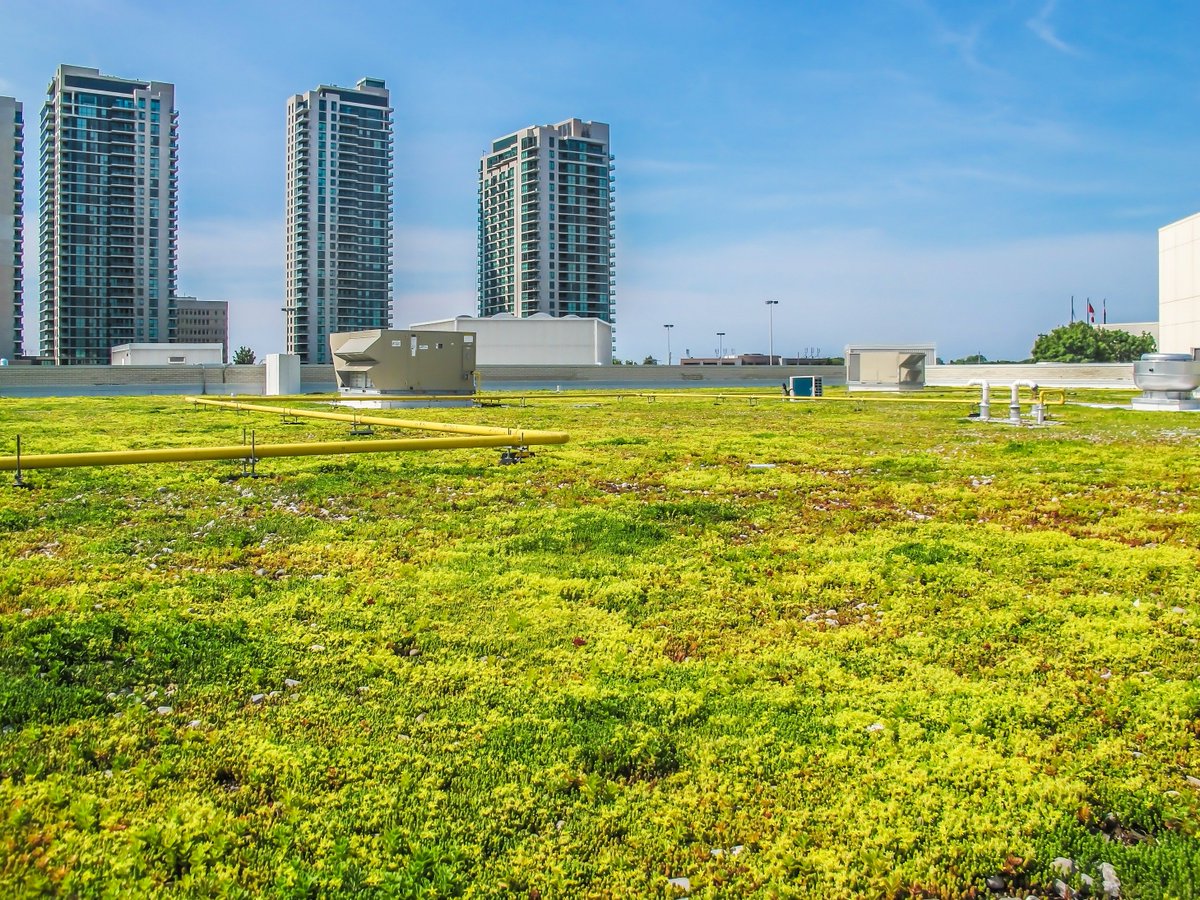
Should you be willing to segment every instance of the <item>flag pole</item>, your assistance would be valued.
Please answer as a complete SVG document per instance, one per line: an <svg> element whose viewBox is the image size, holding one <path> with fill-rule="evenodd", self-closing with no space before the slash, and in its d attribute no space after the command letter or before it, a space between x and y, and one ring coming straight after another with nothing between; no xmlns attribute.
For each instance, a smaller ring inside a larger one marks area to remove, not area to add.
<svg viewBox="0 0 1200 900"><path fill-rule="evenodd" d="M1074 296L1072 294L1070 305L1070 324L1073 324L1075 320Z"/></svg>

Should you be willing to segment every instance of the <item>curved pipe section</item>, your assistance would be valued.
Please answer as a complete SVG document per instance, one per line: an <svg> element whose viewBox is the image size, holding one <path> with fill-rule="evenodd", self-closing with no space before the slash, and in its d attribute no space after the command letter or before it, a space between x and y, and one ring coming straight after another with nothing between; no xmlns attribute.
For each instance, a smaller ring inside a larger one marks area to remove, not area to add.
<svg viewBox="0 0 1200 900"><path fill-rule="evenodd" d="M981 396L979 417L981 421L988 421L990 418L990 381L983 379L973 380L968 382L968 387L977 386L981 386Z"/></svg>

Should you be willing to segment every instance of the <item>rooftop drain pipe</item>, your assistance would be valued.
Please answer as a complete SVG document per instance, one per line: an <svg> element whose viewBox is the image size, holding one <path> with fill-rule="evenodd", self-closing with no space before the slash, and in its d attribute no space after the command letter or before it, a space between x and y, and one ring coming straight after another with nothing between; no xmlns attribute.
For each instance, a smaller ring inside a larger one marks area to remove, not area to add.
<svg viewBox="0 0 1200 900"><path fill-rule="evenodd" d="M967 386L981 386L981 397L979 409L979 421L990 421L990 384L988 380L984 379L970 380Z"/></svg>
<svg viewBox="0 0 1200 900"><path fill-rule="evenodd" d="M1019 380L1013 382L1011 386L1011 394L1009 410L1009 423L1015 425L1020 425L1020 407L1019 390L1021 386L1029 387L1036 397L1038 389L1037 383L1027 380Z"/></svg>

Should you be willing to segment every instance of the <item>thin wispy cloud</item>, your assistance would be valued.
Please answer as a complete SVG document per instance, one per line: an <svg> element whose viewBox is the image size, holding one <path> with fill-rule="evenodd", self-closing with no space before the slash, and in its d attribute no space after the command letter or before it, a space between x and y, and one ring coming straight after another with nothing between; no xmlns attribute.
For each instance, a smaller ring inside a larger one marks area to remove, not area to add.
<svg viewBox="0 0 1200 900"><path fill-rule="evenodd" d="M911 0L910 6L916 9L927 22L932 30L934 42L951 48L966 66L980 73L999 74L999 70L983 61L980 54L980 45L988 24L990 20L982 17L964 25L954 25L931 3L924 0Z"/></svg>
<svg viewBox="0 0 1200 900"><path fill-rule="evenodd" d="M1080 51L1060 38L1056 32L1050 20L1054 13L1057 5L1057 0L1047 0L1035 16L1028 20L1026 25L1042 42L1063 53L1074 56L1080 55Z"/></svg>

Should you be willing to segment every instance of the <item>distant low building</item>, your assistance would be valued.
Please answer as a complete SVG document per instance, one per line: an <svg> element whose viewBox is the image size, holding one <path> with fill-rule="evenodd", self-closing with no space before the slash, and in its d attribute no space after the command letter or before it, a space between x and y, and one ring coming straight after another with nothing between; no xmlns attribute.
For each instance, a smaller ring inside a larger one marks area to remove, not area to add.
<svg viewBox="0 0 1200 900"><path fill-rule="evenodd" d="M1145 333L1149 334L1155 339L1156 345L1159 341L1160 330L1159 323L1155 322L1117 323L1100 323L1095 326L1098 330L1107 331L1121 331L1136 336L1140 336Z"/></svg>
<svg viewBox="0 0 1200 900"><path fill-rule="evenodd" d="M772 358L766 354L750 353L749 354L729 355L721 357L684 357L679 360L679 365L686 366L764 366L772 364ZM775 365L789 366L810 365L821 365L829 363L826 359L813 359L793 357L786 357L776 354L773 359Z"/></svg>
<svg viewBox="0 0 1200 900"><path fill-rule="evenodd" d="M228 301L200 300L195 297L179 296L176 301L177 319L176 335L174 343L183 344L220 343L222 347L222 362L228 362L229 341L228 336Z"/></svg>
<svg viewBox="0 0 1200 900"><path fill-rule="evenodd" d="M602 319L570 315L556 316L540 313L518 318L506 313L485 317L460 316L450 319L413 324L409 327L415 331L471 332L477 335L476 363L481 366L550 366L554 365L581 366L591 365L606 366L612 363L612 325Z"/></svg>
<svg viewBox="0 0 1200 900"><path fill-rule="evenodd" d="M219 364L224 362L222 344L215 343L130 343L111 347L111 365L143 366Z"/></svg>

